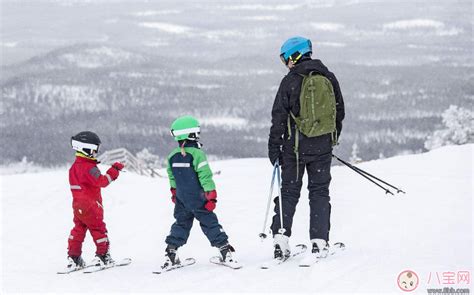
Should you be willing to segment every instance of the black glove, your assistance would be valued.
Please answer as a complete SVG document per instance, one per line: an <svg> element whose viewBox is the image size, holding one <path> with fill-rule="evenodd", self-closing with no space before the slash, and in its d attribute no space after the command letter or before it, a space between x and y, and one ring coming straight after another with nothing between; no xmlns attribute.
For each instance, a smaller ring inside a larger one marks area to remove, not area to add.
<svg viewBox="0 0 474 295"><path fill-rule="evenodd" d="M273 148L269 149L268 156L271 163L274 167L276 161L277 161L278 159L280 167L282 164L282 153L280 147L276 147L278 148Z"/></svg>

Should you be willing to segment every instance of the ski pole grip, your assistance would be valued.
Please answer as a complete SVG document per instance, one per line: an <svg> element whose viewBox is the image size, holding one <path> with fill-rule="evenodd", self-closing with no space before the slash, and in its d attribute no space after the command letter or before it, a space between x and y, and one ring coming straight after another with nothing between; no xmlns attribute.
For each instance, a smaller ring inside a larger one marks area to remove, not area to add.
<svg viewBox="0 0 474 295"><path fill-rule="evenodd" d="M279 165L279 159L276 159L274 166L275 170Z"/></svg>

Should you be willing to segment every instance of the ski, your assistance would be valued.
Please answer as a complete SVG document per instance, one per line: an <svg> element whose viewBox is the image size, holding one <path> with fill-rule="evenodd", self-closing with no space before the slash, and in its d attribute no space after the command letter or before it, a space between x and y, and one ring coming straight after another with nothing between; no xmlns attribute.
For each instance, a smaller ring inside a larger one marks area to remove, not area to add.
<svg viewBox="0 0 474 295"><path fill-rule="evenodd" d="M186 258L185 260L178 265L173 265L167 268L151 272L154 274L160 274L181 268L189 266L195 264L196 260L193 258Z"/></svg>
<svg viewBox="0 0 474 295"><path fill-rule="evenodd" d="M291 259L304 253L306 252L307 246L303 244L299 244L295 246L294 249L290 255L290 256L283 259L272 259L272 260L265 263L260 266L261 269L268 269L272 267L277 266Z"/></svg>
<svg viewBox="0 0 474 295"><path fill-rule="evenodd" d="M345 244L341 242L336 242L329 248L329 252L327 256L325 257L319 257L313 256L310 254L301 261L300 260L299 266L302 267L310 267L318 262L326 259L333 255L345 250Z"/></svg>
<svg viewBox="0 0 474 295"><path fill-rule="evenodd" d="M56 272L58 273L56 274L67 274L80 271L80 270L84 270L92 265L86 265L85 267L73 268L65 268L64 270Z"/></svg>
<svg viewBox="0 0 474 295"><path fill-rule="evenodd" d="M132 261L131 258L125 258L110 264L101 266L92 265L86 268L83 272L84 273L93 273L116 267L125 266L131 264Z"/></svg>
<svg viewBox="0 0 474 295"><path fill-rule="evenodd" d="M222 261L222 258L218 256L214 256L209 259L209 261L212 263L218 265L220 265L231 268L232 269L239 269L243 267L243 266L241 263L233 261L234 262L229 263Z"/></svg>

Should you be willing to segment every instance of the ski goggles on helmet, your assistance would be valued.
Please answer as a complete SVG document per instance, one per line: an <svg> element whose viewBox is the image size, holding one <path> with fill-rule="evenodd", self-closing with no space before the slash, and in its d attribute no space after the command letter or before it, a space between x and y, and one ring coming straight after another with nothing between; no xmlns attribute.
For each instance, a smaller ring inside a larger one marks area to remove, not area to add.
<svg viewBox="0 0 474 295"><path fill-rule="evenodd" d="M302 57L302 54L298 52L293 53L295 54L289 56L287 60L286 58L285 60L284 53L280 55L280 58L283 64L287 66L290 60L291 60L293 64L296 64L298 60Z"/></svg>
<svg viewBox="0 0 474 295"><path fill-rule="evenodd" d="M73 149L87 156L87 157L91 157L94 158L99 152L100 144L85 143L72 139L71 140L71 145Z"/></svg>
<svg viewBox="0 0 474 295"><path fill-rule="evenodd" d="M87 143L75 140L76 139L71 139L71 145L74 150L81 151L86 150L99 152L100 144Z"/></svg>

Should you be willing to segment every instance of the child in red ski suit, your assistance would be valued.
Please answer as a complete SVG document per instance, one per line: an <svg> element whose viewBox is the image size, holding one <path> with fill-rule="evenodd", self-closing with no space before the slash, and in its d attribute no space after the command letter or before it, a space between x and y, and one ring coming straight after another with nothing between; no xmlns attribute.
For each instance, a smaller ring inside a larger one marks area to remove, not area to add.
<svg viewBox="0 0 474 295"><path fill-rule="evenodd" d="M74 218L73 217L74 227L70 233L68 244L69 267L81 268L86 265L81 257L82 249L82 244L88 229L96 246L96 258L93 264L106 264L113 262L108 251L109 247L106 225L103 220L104 213L102 203L101 188L106 187L119 177L119 171L123 169L124 165L119 162L114 163L103 176L97 166L98 162L95 157L98 151L100 143L99 137L94 132L84 131L72 137L72 145L76 151L76 159L69 171L69 181L74 203L72 203Z"/></svg>

